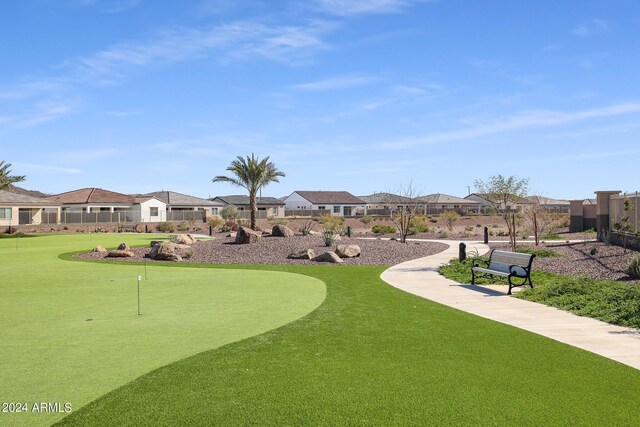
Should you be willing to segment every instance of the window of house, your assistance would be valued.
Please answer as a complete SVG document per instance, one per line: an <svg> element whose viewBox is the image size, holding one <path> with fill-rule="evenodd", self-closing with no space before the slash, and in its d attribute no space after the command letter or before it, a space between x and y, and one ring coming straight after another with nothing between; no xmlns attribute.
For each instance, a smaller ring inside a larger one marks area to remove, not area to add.
<svg viewBox="0 0 640 427"><path fill-rule="evenodd" d="M333 213L337 213L337 214L341 213L341 206L334 206L333 209Z"/></svg>
<svg viewBox="0 0 640 427"><path fill-rule="evenodd" d="M0 208L0 219L11 219L12 217L12 209L10 208Z"/></svg>
<svg viewBox="0 0 640 427"><path fill-rule="evenodd" d="M218 215L219 211L219 208L215 207L217 208L211 208L212 214L214 215Z"/></svg>
<svg viewBox="0 0 640 427"><path fill-rule="evenodd" d="M318 210L326 210L326 206L318 206Z"/></svg>
<svg viewBox="0 0 640 427"><path fill-rule="evenodd" d="M150 215L151 217L155 217L159 216L159 208L157 207L150 207Z"/></svg>

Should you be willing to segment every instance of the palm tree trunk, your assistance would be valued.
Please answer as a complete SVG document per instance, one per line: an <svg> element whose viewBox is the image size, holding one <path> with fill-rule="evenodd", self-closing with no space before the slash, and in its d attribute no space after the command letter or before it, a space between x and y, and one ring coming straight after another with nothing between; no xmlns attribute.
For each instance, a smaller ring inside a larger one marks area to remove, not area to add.
<svg viewBox="0 0 640 427"><path fill-rule="evenodd" d="M250 192L250 225L251 229L255 231L257 227L256 223L257 209L257 204L256 193L257 192L254 191Z"/></svg>

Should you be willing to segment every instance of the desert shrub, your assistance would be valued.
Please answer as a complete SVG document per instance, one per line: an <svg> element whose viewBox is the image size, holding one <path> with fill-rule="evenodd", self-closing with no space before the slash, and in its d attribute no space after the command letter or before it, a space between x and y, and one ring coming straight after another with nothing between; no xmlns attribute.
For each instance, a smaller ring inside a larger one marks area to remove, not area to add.
<svg viewBox="0 0 640 427"><path fill-rule="evenodd" d="M476 228L482 228L482 225L480 224L476 224Z"/></svg>
<svg viewBox="0 0 640 427"><path fill-rule="evenodd" d="M596 247L592 247L590 251L590 255L595 256L598 252L598 248Z"/></svg>
<svg viewBox="0 0 640 427"><path fill-rule="evenodd" d="M492 224L491 228L497 228L500 226L497 224Z"/></svg>
<svg viewBox="0 0 640 427"><path fill-rule="evenodd" d="M336 234L332 231L324 231L322 235L323 235L323 239L325 246L329 247L332 246L338 235Z"/></svg>
<svg viewBox="0 0 640 427"><path fill-rule="evenodd" d="M467 232L469 232L469 233L473 231L473 227L471 226L467 226L463 229Z"/></svg>
<svg viewBox="0 0 640 427"><path fill-rule="evenodd" d="M225 221L220 217L217 216L209 218L208 223L208 225L215 229L221 226Z"/></svg>
<svg viewBox="0 0 640 427"><path fill-rule="evenodd" d="M303 234L301 235L306 236L310 234L315 225L315 221L311 220L307 220L309 221L306 221L300 226L299 231Z"/></svg>
<svg viewBox="0 0 640 427"><path fill-rule="evenodd" d="M437 223L437 219L431 218L428 220L432 223Z"/></svg>
<svg viewBox="0 0 640 427"><path fill-rule="evenodd" d="M502 230L498 230L496 234L496 235L502 237L507 236L510 234L506 231Z"/></svg>
<svg viewBox="0 0 640 427"><path fill-rule="evenodd" d="M562 236L556 233L549 233L544 235L543 235L539 238L542 240L562 240Z"/></svg>
<svg viewBox="0 0 640 427"><path fill-rule="evenodd" d="M170 233L175 231L175 228L173 224L169 222L163 222L156 225L156 230L159 232L166 233Z"/></svg>
<svg viewBox="0 0 640 427"><path fill-rule="evenodd" d="M289 221L283 218L272 218L270 222L271 222L271 224L275 226L276 225L287 226L289 222Z"/></svg>
<svg viewBox="0 0 640 427"><path fill-rule="evenodd" d="M440 230L438 233L438 237L443 238L447 238L449 236L449 232L445 230Z"/></svg>
<svg viewBox="0 0 640 427"><path fill-rule="evenodd" d="M234 221L227 221L226 223L221 226L220 230L223 232L237 231L239 227L238 223L237 223Z"/></svg>
<svg viewBox="0 0 640 427"><path fill-rule="evenodd" d="M235 220L239 218L240 214L237 208L233 205L229 205L227 206L226 206L220 210L220 216L224 219L228 221Z"/></svg>
<svg viewBox="0 0 640 427"><path fill-rule="evenodd" d="M363 224L367 225L373 221L373 217L368 215L364 215L360 220Z"/></svg>
<svg viewBox="0 0 640 427"><path fill-rule="evenodd" d="M190 228L188 224L184 221L183 221L177 225L177 230L180 231L188 231Z"/></svg>
<svg viewBox="0 0 640 427"><path fill-rule="evenodd" d="M388 234L395 233L396 229L395 227L388 225L381 224L377 224L372 227L372 232L378 234Z"/></svg>
<svg viewBox="0 0 640 427"><path fill-rule="evenodd" d="M594 234L596 233L596 229L595 228L591 228L586 230L585 229L584 233Z"/></svg>
<svg viewBox="0 0 640 427"><path fill-rule="evenodd" d="M532 254L539 258L547 258L560 257L565 256L552 250L532 247L526 247L522 248L518 248L516 252L523 253Z"/></svg>
<svg viewBox="0 0 640 427"><path fill-rule="evenodd" d="M190 250L187 250L183 257L184 258L188 259L192 257L193 255L193 250L189 249Z"/></svg>
<svg viewBox="0 0 640 427"><path fill-rule="evenodd" d="M344 218L339 216L335 216L328 214L320 216L319 221L322 225L325 230L330 231L335 231L344 226Z"/></svg>
<svg viewBox="0 0 640 427"><path fill-rule="evenodd" d="M630 257L628 264L627 271L626 271L630 278L635 279L640 279L640 254L633 255L635 256Z"/></svg>
<svg viewBox="0 0 640 427"><path fill-rule="evenodd" d="M446 220L448 231L452 231L456 221L460 218L460 216L457 212L453 211L446 211L441 214L441 217Z"/></svg>

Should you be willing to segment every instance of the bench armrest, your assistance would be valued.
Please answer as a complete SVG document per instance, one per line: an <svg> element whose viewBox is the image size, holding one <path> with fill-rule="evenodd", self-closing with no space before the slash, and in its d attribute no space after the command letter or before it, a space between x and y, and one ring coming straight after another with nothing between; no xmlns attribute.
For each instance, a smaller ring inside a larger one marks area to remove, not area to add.
<svg viewBox="0 0 640 427"><path fill-rule="evenodd" d="M477 258L474 258L472 261L472 267L479 267L481 262L483 265L484 263L484 267L488 267L490 261Z"/></svg>
<svg viewBox="0 0 640 427"><path fill-rule="evenodd" d="M517 274L514 270L514 268L518 268L524 270L525 274L528 275L530 274L530 270L529 268L518 265L510 265L509 268L509 273L512 275L517 275Z"/></svg>

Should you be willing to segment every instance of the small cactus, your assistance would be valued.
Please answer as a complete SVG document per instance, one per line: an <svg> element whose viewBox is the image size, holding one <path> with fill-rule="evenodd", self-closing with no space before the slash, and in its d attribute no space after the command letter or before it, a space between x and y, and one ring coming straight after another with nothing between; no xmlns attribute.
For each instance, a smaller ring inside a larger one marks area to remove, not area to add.
<svg viewBox="0 0 640 427"><path fill-rule="evenodd" d="M639 254L632 256L629 260L627 269L627 273L631 279L640 279L640 254Z"/></svg>

